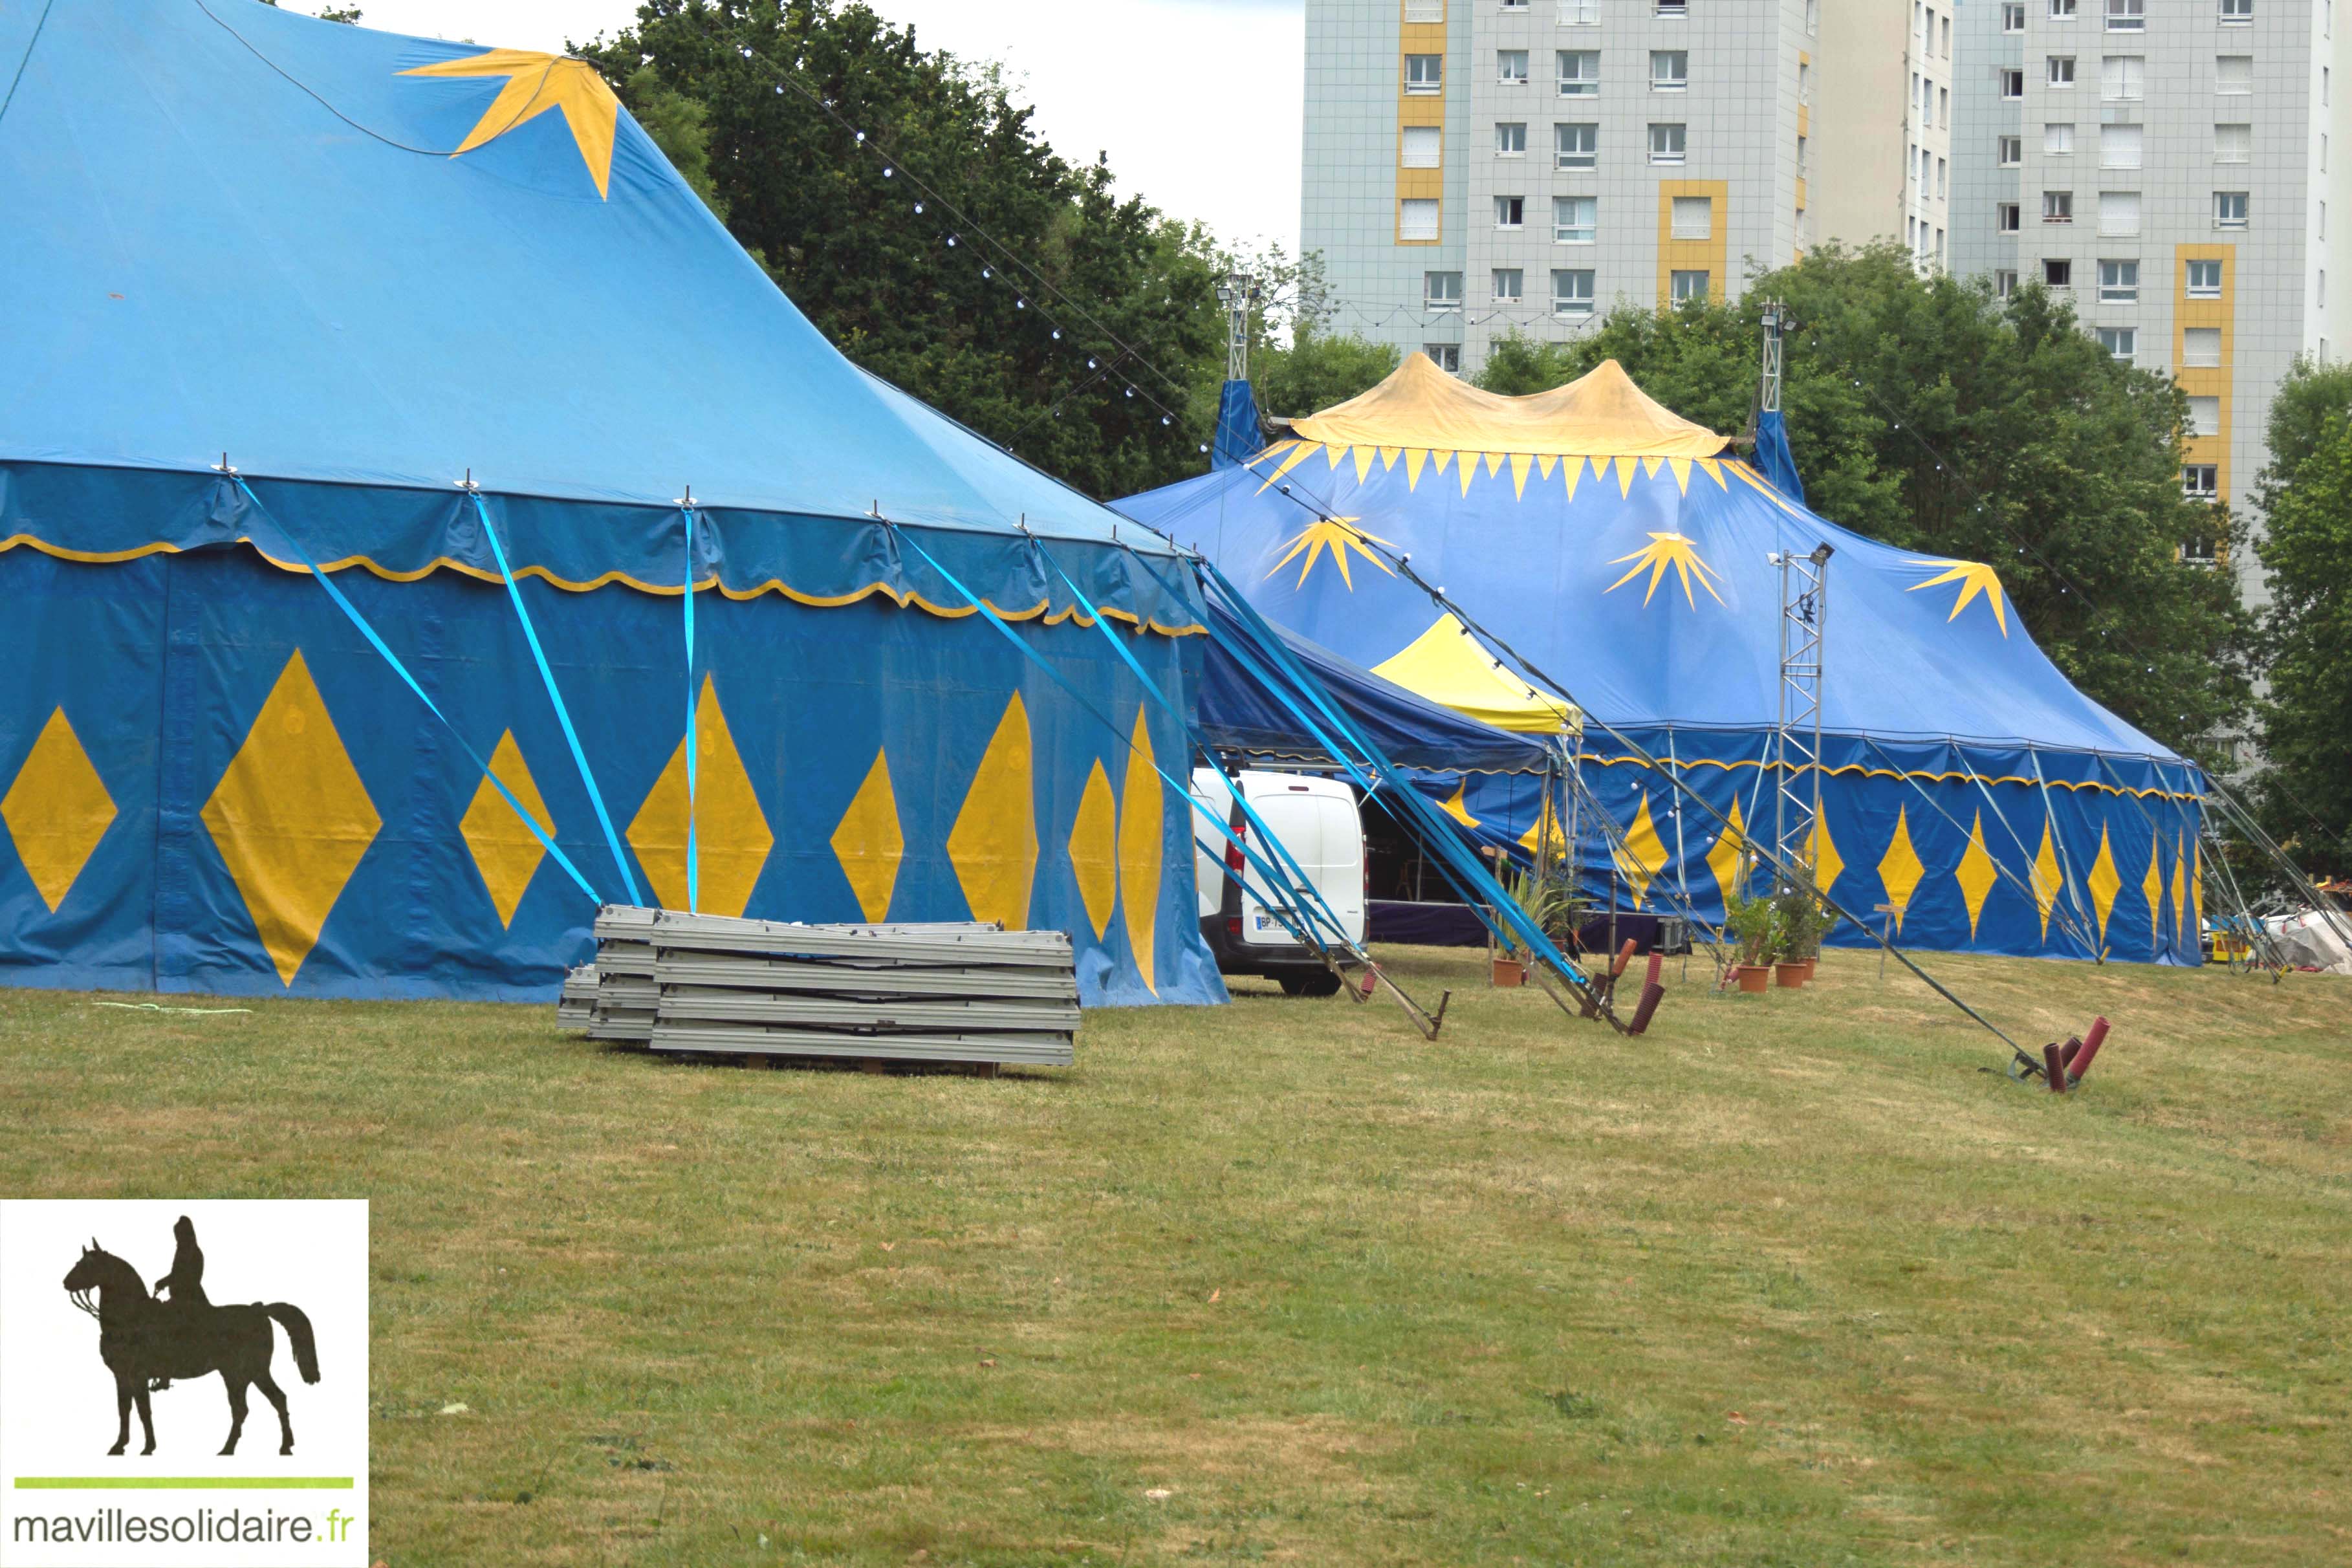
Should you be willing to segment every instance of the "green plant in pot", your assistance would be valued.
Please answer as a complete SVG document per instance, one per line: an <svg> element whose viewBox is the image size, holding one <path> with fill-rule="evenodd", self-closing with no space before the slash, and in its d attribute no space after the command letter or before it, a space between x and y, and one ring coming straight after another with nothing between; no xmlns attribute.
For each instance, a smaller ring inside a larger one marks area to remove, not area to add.
<svg viewBox="0 0 2352 1568"><path fill-rule="evenodd" d="M1726 899L1726 927L1739 951L1739 988L1750 993L1763 991L1769 976L1769 966L1783 940L1780 908L1773 897L1751 889L1746 863Z"/></svg>
<svg viewBox="0 0 2352 1568"><path fill-rule="evenodd" d="M1810 979L1822 942L1833 920L1817 891L1808 885L1784 888L1774 898L1780 931L1780 961L1789 965L1802 965L1802 978Z"/></svg>

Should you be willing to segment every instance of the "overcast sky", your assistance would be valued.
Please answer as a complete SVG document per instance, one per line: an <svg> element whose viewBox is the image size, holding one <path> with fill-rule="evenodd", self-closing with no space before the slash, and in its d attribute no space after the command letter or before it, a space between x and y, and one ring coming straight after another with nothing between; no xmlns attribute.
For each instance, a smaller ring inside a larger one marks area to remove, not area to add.
<svg viewBox="0 0 2352 1568"><path fill-rule="evenodd" d="M1105 151L1125 193L1139 194L1174 216L1202 221L1228 242L1272 237L1295 251L1299 211L1304 0L868 0L877 12L916 29L921 46L1003 62L1034 109L1036 129L1067 159L1082 163ZM635 0L359 0L366 26L509 47L554 50L625 26L635 16ZM315 12L320 0L286 0L289 8Z"/></svg>

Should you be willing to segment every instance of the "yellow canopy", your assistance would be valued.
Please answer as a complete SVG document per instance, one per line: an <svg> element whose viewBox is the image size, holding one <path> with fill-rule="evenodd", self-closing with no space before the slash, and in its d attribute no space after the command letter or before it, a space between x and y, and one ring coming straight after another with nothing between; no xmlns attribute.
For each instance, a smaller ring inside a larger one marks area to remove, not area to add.
<svg viewBox="0 0 2352 1568"><path fill-rule="evenodd" d="M1485 392L1438 369L1424 354L1413 353L1382 383L1352 399L1293 423L1291 431L1302 440L1335 446L1563 457L1697 458L1716 456L1730 439L1675 415L1643 393L1613 358L1572 383L1542 394L1514 397Z"/></svg>
<svg viewBox="0 0 2352 1568"><path fill-rule="evenodd" d="M1374 673L1417 694L1481 721L1515 732L1538 734L1574 733L1581 729L1581 716L1573 705L1537 689L1504 671L1456 617L1447 613L1404 649L1373 668Z"/></svg>

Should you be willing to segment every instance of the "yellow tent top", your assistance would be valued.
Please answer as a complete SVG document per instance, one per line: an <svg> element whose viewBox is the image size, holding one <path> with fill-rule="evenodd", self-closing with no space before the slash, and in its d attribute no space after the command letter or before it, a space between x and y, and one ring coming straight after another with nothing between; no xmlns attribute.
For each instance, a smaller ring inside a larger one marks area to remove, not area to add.
<svg viewBox="0 0 2352 1568"><path fill-rule="evenodd" d="M1478 721L1512 732L1537 734L1573 733L1581 729L1581 716L1573 705L1539 690L1504 671L1456 617L1447 613L1404 649L1374 668L1374 673L1407 689Z"/></svg>
<svg viewBox="0 0 2352 1568"><path fill-rule="evenodd" d="M1352 399L1293 423L1292 433L1303 441L1328 446L1560 457L1713 458L1730 439L1675 415L1641 391L1614 359L1607 359L1575 382L1544 393L1517 397L1487 393L1440 370L1423 353L1413 353L1382 383Z"/></svg>

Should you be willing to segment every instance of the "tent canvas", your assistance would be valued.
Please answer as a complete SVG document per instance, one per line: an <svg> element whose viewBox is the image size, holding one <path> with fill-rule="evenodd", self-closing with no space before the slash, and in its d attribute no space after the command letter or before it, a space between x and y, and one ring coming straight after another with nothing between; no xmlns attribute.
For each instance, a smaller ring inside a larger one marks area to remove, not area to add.
<svg viewBox="0 0 2352 1568"><path fill-rule="evenodd" d="M589 951L593 904L524 824L513 796L603 898L696 902L708 912L829 921L983 918L1071 931L1088 1003L1223 997L1194 924L1188 816L1152 764L1181 773L1187 742L1083 619L1061 571L1120 626L1154 679L1189 702L1203 610L1180 574L1148 571L1108 512L847 363L770 284L583 62L325 24L244 0L112 0L0 11L0 60L22 73L0 125L0 295L11 302L11 374L0 383L0 581L16 610L0 637L14 679L0 705L0 982L269 994L545 997ZM1080 697L1039 679L975 612L967 589L1048 653ZM437 721L320 584L331 580L448 718ZM563 704L551 700L509 593L527 610Z"/></svg>

